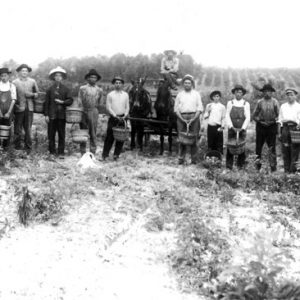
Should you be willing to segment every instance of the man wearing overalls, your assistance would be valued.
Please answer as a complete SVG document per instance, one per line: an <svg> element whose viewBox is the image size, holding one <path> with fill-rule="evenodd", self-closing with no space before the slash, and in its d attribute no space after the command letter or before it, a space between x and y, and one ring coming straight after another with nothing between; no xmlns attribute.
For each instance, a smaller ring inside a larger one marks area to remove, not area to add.
<svg viewBox="0 0 300 300"><path fill-rule="evenodd" d="M228 129L228 140L232 140L237 138L237 130L240 129L239 137L239 141L244 141L246 138L246 130L249 124L250 120L250 107L249 103L244 100L243 97L246 93L246 91L244 87L240 85L236 85L232 90L233 95L234 94L235 98L227 103L226 121ZM246 156L245 151L237 156L237 167L240 169L244 167L245 163ZM227 148L226 161L226 168L231 169L233 168L233 161L234 157Z"/></svg>
<svg viewBox="0 0 300 300"><path fill-rule="evenodd" d="M0 125L11 126L12 119L13 115L13 109L16 99L17 94L15 85L10 82L9 81L9 75L11 72L7 69L9 68L1 68L0 71L0 121ZM5 150L9 145L9 139L5 140L3 140L3 144L2 145Z"/></svg>
<svg viewBox="0 0 300 300"><path fill-rule="evenodd" d="M298 159L300 150L300 144L295 144L291 142L291 138L290 131L296 130L300 128L300 105L297 101L297 97L298 91L294 88L287 88L285 91L286 96L288 101L286 103L282 104L280 108L278 121L279 125L278 132L282 145L282 152L284 164L284 171L287 173L292 173L296 172L296 163Z"/></svg>

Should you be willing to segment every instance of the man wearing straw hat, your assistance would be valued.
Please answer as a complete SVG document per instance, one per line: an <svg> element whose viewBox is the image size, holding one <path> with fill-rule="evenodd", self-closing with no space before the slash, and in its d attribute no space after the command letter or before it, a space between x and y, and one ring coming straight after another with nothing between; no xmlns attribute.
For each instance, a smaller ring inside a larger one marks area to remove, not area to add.
<svg viewBox="0 0 300 300"><path fill-rule="evenodd" d="M102 95L103 91L96 83L101 79L101 77L96 70L92 69L86 74L85 79L87 82L87 84L80 87L78 96L78 100L79 106L82 106L84 110L83 118L79 128L84 129L88 129L90 138L90 151L95 154L96 150L96 138L97 126L98 118ZM86 151L86 143L81 143L80 148L81 154L84 154Z"/></svg>
<svg viewBox="0 0 300 300"><path fill-rule="evenodd" d="M161 65L161 73L166 81L168 81L169 84L171 88L176 90L177 81L178 75L177 73L179 68L179 60L176 56L176 54L177 54L175 50L165 50L164 53L165 56L162 58Z"/></svg>
<svg viewBox="0 0 300 300"><path fill-rule="evenodd" d="M291 138L291 131L298 130L300 129L300 105L297 101L297 97L298 91L294 88L287 88L285 91L286 96L288 101L281 105L279 113L278 124L279 122L278 133L279 139L281 140L282 146L282 152L284 164L284 171L287 173L291 173L296 172L296 163L298 159L299 155L300 148L300 144L292 143Z"/></svg>
<svg viewBox="0 0 300 300"><path fill-rule="evenodd" d="M241 85L237 85L230 91L234 94L235 98L227 103L226 120L227 125L228 129L228 141L232 140L236 142L237 136L237 132L239 132L239 139L244 142L246 138L246 130L250 122L250 106L248 102L243 99L243 97L246 93L246 89ZM231 169L233 168L234 155L227 148L226 159L226 168ZM239 169L243 168L245 164L246 156L245 151L244 151L238 155L237 160L237 166Z"/></svg>
<svg viewBox="0 0 300 300"><path fill-rule="evenodd" d="M199 132L200 126L200 115L203 111L203 107L200 94L195 89L195 84L193 76L189 75L185 75L182 81L183 86L184 90L178 93L175 100L174 110L177 116L177 123L178 133L182 132L186 132L188 131L196 136L193 144L191 146L191 163L196 165L197 159L197 137ZM178 163L182 164L184 163L187 147L185 144L181 143L179 145L179 159Z"/></svg>
<svg viewBox="0 0 300 300"><path fill-rule="evenodd" d="M115 140L113 134L113 127L120 125L125 126L125 119L129 113L129 95L123 90L124 80L119 76L115 76L112 81L112 83L114 86L114 90L110 92L107 96L106 103L106 108L110 116L108 123L106 136L102 156L103 161L107 158ZM115 143L114 156L114 160L118 159L123 147L124 142L116 141Z"/></svg>
<svg viewBox="0 0 300 300"><path fill-rule="evenodd" d="M13 109L17 96L16 89L15 85L10 82L9 81L9 76L11 73L8 68L4 67L5 68L0 68L0 125L11 126L12 119L13 115ZM5 139L7 140L3 140L3 148L5 149L8 147L9 143L9 139Z"/></svg>
<svg viewBox="0 0 300 300"><path fill-rule="evenodd" d="M54 81L53 85L47 90L45 99L44 110L45 120L48 125L48 129L49 149L50 154L54 155L56 154L55 137L58 132L58 154L60 159L64 159L65 139L65 134L66 120L65 116L66 106L72 105L73 101L70 89L69 89L64 85L62 84L62 80L66 78L67 74L65 70L58 66L50 71L49 78Z"/></svg>
<svg viewBox="0 0 300 300"><path fill-rule="evenodd" d="M263 146L266 141L269 151L269 161L270 167L272 172L276 171L277 167L276 150L277 122L279 113L279 104L278 100L272 97L275 90L272 85L266 83L260 91L263 92L263 98L259 100L257 104L253 113L253 118L256 122L256 156L257 154L256 166L257 170L260 170L262 165L261 162L261 155Z"/></svg>
<svg viewBox="0 0 300 300"><path fill-rule="evenodd" d="M15 106L15 120L14 125L15 145L16 149L21 149L21 141L22 131L24 128L25 135L24 142L24 146L25 150L29 153L32 147L31 130L32 126L34 106L33 101L38 98L38 87L36 81L28 76L32 69L26 64L21 64L16 70L18 73L19 77L12 82L16 85L17 93L17 100Z"/></svg>

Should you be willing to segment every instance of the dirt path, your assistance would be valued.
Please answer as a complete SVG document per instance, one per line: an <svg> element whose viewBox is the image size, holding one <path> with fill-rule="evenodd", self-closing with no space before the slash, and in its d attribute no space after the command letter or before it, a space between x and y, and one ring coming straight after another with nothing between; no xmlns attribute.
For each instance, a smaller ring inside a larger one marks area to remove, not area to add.
<svg viewBox="0 0 300 300"><path fill-rule="evenodd" d="M127 186L122 183L115 187L99 190L92 186L92 194L84 199L77 199L73 202L68 214L57 223L33 224L26 228L18 225L16 214L16 199L11 195L7 194L3 196L6 200L2 202L1 207L7 211L2 211L9 219L10 229L2 238L0 242L0 299L7 299L116 299L200 299L198 297L179 291L174 276L169 272L168 257L171 249L175 247L176 237L174 232L169 230L154 232L144 229L149 217L153 211L152 203L148 200L153 196L153 189L154 182L145 180L143 186L130 189L130 185L135 186L134 179ZM137 194L140 200L139 208L129 203ZM74 166L75 158L69 158L63 163L69 167ZM2 193L7 189L5 182L1 181L0 189ZM104 168L109 169L116 163L107 163ZM139 176L148 176L145 172L138 171ZM130 174L130 178L136 178L137 174Z"/></svg>

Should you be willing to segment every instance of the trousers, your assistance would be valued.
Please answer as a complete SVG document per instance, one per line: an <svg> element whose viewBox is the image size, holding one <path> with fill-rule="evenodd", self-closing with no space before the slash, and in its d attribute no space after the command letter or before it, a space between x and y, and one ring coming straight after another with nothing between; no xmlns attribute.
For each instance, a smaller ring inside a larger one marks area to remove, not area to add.
<svg viewBox="0 0 300 300"><path fill-rule="evenodd" d="M49 150L50 154L56 154L56 148L55 141L56 133L58 133L58 154L60 155L64 155L65 143L65 131L66 123L65 119L50 119L48 125L48 130Z"/></svg>

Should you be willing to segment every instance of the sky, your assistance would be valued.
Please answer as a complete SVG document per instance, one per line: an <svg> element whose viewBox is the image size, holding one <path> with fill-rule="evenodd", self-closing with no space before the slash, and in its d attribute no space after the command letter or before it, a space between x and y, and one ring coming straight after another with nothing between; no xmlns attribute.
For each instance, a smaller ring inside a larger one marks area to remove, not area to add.
<svg viewBox="0 0 300 300"><path fill-rule="evenodd" d="M111 55L121 52L129 55L159 53L166 49L174 49L193 56L194 60L206 66L242 68L265 67L269 68L280 67L293 68L300 67L300 42L299 38L300 18L300 0L154 0L145 1L139 0L75 0L71 1L61 0L23 0L5 1L1 0L1 40L0 63L12 59L20 63L27 63L34 66L49 57L59 58L78 57L93 55Z"/></svg>

